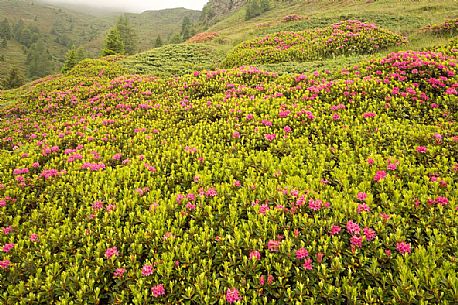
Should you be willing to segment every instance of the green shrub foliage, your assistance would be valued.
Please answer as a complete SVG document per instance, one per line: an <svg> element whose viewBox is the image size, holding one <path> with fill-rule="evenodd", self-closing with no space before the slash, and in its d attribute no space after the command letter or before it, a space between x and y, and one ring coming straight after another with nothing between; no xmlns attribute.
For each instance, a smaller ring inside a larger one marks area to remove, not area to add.
<svg viewBox="0 0 458 305"><path fill-rule="evenodd" d="M42 82L17 95L17 102L0 109L0 299L2 304L295 304L452 304L456 302L457 273L458 183L457 70L456 57L430 51L392 53L382 59L362 64L333 74L320 73L279 76L250 67L212 71L196 71L185 76L163 79L146 76L115 76L122 72L118 66L111 74L106 60L83 60L68 75Z"/></svg>
<svg viewBox="0 0 458 305"><path fill-rule="evenodd" d="M261 64L296 61L304 61L317 60L334 57L340 55L371 54L392 46L398 45L404 42L404 38L390 31L379 28L374 24L370 24L355 20L347 20L332 25L328 27L298 32L279 32L266 36L243 42L232 50L226 57L224 64L229 67L251 64Z"/></svg>

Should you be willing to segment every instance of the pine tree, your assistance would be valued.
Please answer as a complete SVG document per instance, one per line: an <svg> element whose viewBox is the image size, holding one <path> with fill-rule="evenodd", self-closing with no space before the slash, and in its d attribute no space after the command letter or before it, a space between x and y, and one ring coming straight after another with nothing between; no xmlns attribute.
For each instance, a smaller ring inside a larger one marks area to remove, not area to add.
<svg viewBox="0 0 458 305"><path fill-rule="evenodd" d="M260 15L261 13L261 8L259 3L258 0L251 0L248 2L245 19L248 20Z"/></svg>
<svg viewBox="0 0 458 305"><path fill-rule="evenodd" d="M119 54L124 54L125 52L125 47L123 42L119 31L117 27L113 27L108 33L105 39L105 43L104 48L102 51L102 56L112 55Z"/></svg>
<svg viewBox="0 0 458 305"><path fill-rule="evenodd" d="M65 61L63 66L61 70L63 74L64 73L68 72L82 60L86 57L84 50L81 47L77 48L74 46L66 53L65 57Z"/></svg>
<svg viewBox="0 0 458 305"><path fill-rule="evenodd" d="M47 49L45 44L41 39L39 41L33 44L28 51L26 63L27 64L28 72L30 78L37 78L42 77L48 75L53 71L53 67L52 58Z"/></svg>
<svg viewBox="0 0 458 305"><path fill-rule="evenodd" d="M19 87L24 84L24 78L21 73L16 69L18 68L12 68L9 73L7 77L4 81L3 83L3 87L6 89L11 89Z"/></svg>
<svg viewBox="0 0 458 305"><path fill-rule="evenodd" d="M186 16L183 20L182 25L181 35L183 40L184 41L190 38L191 36L191 30L192 24L190 18Z"/></svg>
<svg viewBox="0 0 458 305"><path fill-rule="evenodd" d="M156 48L161 47L163 44L162 40L160 35L158 35L155 41L154 46Z"/></svg>
<svg viewBox="0 0 458 305"><path fill-rule="evenodd" d="M135 53L137 49L136 36L135 32L131 26L130 25L128 19L126 15L122 15L124 16L120 16L115 26L119 32L122 41L124 45L124 47L125 53L129 54L133 54Z"/></svg>
<svg viewBox="0 0 458 305"><path fill-rule="evenodd" d="M0 24L0 38L3 38L7 40L11 40L12 38L12 29L10 25L9 21L6 17Z"/></svg>
<svg viewBox="0 0 458 305"><path fill-rule="evenodd" d="M271 9L270 0L260 0L260 9L261 13L263 13L270 10Z"/></svg>

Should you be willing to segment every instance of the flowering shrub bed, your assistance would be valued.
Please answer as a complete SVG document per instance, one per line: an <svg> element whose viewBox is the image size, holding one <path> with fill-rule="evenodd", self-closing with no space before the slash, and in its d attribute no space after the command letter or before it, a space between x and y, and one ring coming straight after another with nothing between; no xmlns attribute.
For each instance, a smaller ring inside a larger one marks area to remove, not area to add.
<svg viewBox="0 0 458 305"><path fill-rule="evenodd" d="M446 20L444 23L438 24L429 25L423 28L423 31L433 33L431 34L440 35L446 35L453 36L458 34L458 18L457 18L450 20Z"/></svg>
<svg viewBox="0 0 458 305"><path fill-rule="evenodd" d="M218 32L203 32L195 35L189 39L188 38L188 42L193 43L197 43L208 42L213 40L219 36Z"/></svg>
<svg viewBox="0 0 458 305"><path fill-rule="evenodd" d="M40 84L24 94L16 104L0 109L0 299L2 304L235 304L372 304L453 303L457 300L458 157L457 76L456 58L433 52L402 52L334 74L278 75L250 67L195 73L178 78L164 79L137 76L110 78L67 77Z"/></svg>
<svg viewBox="0 0 458 305"><path fill-rule="evenodd" d="M379 28L374 24L370 24L355 20L349 20L334 24L325 28L299 32L279 32L274 34L248 41L242 43L233 49L226 57L224 64L229 67L238 66L248 64L261 64L294 61L302 61L317 60L342 55L369 54L377 52L381 50L404 42L404 38L390 31Z"/></svg>
<svg viewBox="0 0 458 305"><path fill-rule="evenodd" d="M203 44L180 44L176 45L168 45L145 52L126 58L122 63L130 72L137 74L145 74L165 77L170 76L182 75L193 72L195 70L209 69L213 68L219 63L223 56L220 51L211 46Z"/></svg>
<svg viewBox="0 0 458 305"><path fill-rule="evenodd" d="M291 14L293 15L288 15L283 17L282 20L284 22L290 22L299 21L303 19L303 17L299 15L295 14Z"/></svg>

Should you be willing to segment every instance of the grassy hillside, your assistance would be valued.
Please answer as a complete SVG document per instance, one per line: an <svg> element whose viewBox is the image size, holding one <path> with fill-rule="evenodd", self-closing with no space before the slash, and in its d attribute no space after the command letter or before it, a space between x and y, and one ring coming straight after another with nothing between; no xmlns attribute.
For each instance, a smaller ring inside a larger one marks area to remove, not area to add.
<svg viewBox="0 0 458 305"><path fill-rule="evenodd" d="M215 69L224 57L224 53L215 47L202 44L181 44L177 45L169 45L158 48L132 56L127 57L126 59L122 60L122 64L134 74L142 74L167 77L168 76L183 75L191 73L195 71Z"/></svg>
<svg viewBox="0 0 458 305"><path fill-rule="evenodd" d="M300 30L325 26L342 20L353 19L376 23L380 26L407 36L415 35L420 28L428 24L441 22L448 18L456 18L458 14L458 9L454 0L442 0L436 1L418 0L396 1L390 0L366 1L349 1L314 0L310 1L292 1L292 3L283 3L275 0L273 9L256 18L245 21L245 8L241 9L236 13L211 27L208 31L217 32L231 43L236 43L262 34L285 30ZM293 22L284 22L283 17L293 14L303 16L304 20Z"/></svg>
<svg viewBox="0 0 458 305"><path fill-rule="evenodd" d="M12 24L22 19L26 25L37 28L49 51L53 58L57 70L61 66L66 52L72 44L83 47L90 57L98 56L103 45L103 40L108 29L113 26L119 13L112 12L101 16L98 11L93 15L86 11L73 9L62 8L26 0L0 0L0 22L6 17ZM127 14L131 24L136 32L139 50L147 50L153 47L158 34L165 43L171 34L180 33L182 20L187 16L192 21L197 21L201 12L180 8L156 12L150 11L139 14ZM26 68L20 45L14 41L10 41L10 47L6 50L0 49L0 54L6 54L5 59L0 68L0 80L14 65L25 72ZM64 45L56 40L66 41Z"/></svg>

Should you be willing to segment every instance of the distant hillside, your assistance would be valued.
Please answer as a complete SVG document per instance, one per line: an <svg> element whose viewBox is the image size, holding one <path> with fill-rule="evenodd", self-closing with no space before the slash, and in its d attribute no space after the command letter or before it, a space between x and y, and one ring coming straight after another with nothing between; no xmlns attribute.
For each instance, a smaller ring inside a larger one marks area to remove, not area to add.
<svg viewBox="0 0 458 305"><path fill-rule="evenodd" d="M202 20L207 24L212 24L222 19L226 16L242 7L246 4L248 0L210 0L203 8L202 16Z"/></svg>
<svg viewBox="0 0 458 305"><path fill-rule="evenodd" d="M13 30L20 23L23 28L23 39L14 38L8 41L6 48L0 47L0 80L8 73L13 66L18 68L28 78L26 61L29 48L38 40L43 41L51 61L50 69L52 73L59 71L67 51L72 45L83 47L89 56L94 57L99 55L106 32L113 26L119 13L109 13L103 14L99 11L84 12L85 8L72 5L70 9L66 7L59 7L28 0L0 0L0 22L7 18ZM167 41L171 36L180 32L183 19L187 17L193 22L199 19L201 12L181 8L158 11L148 11L141 14L126 14L137 35L139 52L152 48L158 35L160 35L163 42Z"/></svg>

